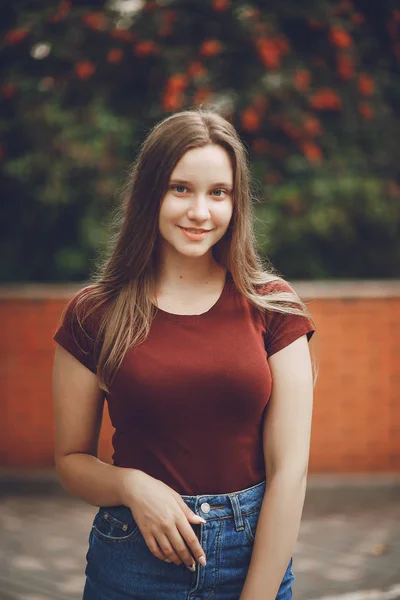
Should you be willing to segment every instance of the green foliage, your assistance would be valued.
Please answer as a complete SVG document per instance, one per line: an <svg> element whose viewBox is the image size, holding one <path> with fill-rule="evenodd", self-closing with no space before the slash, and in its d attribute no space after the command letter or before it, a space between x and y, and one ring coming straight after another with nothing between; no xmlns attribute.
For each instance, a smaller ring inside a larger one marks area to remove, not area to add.
<svg viewBox="0 0 400 600"><path fill-rule="evenodd" d="M172 111L201 104L216 106L238 129L247 146L261 202L256 203L257 234L261 250L287 278L388 277L399 276L400 241L399 230L400 184L396 147L399 135L400 79L400 12L394 0L366 4L358 0L290 0L274 4L257 1L208 0L137 2L139 10L127 12L128 2L61 1L57 4L25 0L15 4L3 3L0 54L3 77L0 89L1 181L6 200L0 211L3 258L0 274L2 281L62 281L85 279L107 235L107 218L139 144L151 126Z"/></svg>

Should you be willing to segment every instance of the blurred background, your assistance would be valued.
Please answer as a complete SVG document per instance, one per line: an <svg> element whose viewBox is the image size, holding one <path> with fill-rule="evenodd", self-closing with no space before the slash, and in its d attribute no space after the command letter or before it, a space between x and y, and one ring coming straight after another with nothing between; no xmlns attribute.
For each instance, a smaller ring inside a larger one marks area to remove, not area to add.
<svg viewBox="0 0 400 600"><path fill-rule="evenodd" d="M320 371L316 387L308 492L293 567L296 578L293 591L297 600L392 600L400 597L400 166L397 149L400 132L400 6L396 0L282 0L277 4L259 0L159 0L71 1L0 0L0 174L2 193L0 208L0 353L0 373L4 387L0 452L0 600L80 599L88 537L96 509L64 493L54 477L51 372L55 343L51 340L66 302L85 283L106 240L111 213L139 145L155 123L178 109L209 105L234 124L246 145L254 181L253 192L259 250L295 287L308 306L317 326L315 345ZM105 409L99 456L110 463L112 427Z"/></svg>

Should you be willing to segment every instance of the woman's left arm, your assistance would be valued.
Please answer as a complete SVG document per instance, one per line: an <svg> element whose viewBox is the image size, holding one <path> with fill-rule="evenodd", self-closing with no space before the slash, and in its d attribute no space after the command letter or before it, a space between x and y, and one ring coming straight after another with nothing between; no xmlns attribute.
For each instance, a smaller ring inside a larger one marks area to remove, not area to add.
<svg viewBox="0 0 400 600"><path fill-rule="evenodd" d="M293 552L299 531L305 496L309 456L313 400L313 387L311 362L307 339L304 335L273 355L268 360L272 376L272 392L266 412L263 431L263 445L266 468L266 488L259 516L251 561L243 589L239 600L275 600L279 588Z"/></svg>

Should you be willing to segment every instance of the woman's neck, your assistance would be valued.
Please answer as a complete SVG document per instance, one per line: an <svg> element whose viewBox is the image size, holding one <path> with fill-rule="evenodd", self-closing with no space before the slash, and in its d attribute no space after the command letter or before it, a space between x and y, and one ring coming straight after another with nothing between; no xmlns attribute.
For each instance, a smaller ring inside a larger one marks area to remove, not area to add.
<svg viewBox="0 0 400 600"><path fill-rule="evenodd" d="M157 289L170 288L195 288L202 285L224 279L227 270L222 267L213 259L207 262L203 261L181 261L177 264L160 264L156 273Z"/></svg>

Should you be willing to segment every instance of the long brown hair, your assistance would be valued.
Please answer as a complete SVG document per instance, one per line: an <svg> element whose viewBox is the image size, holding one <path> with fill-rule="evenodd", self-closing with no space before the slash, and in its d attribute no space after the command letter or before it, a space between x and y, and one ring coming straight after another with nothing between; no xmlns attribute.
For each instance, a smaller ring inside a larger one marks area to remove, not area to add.
<svg viewBox="0 0 400 600"><path fill-rule="evenodd" d="M101 309L101 316L94 338L94 352L97 357L97 374L100 387L107 393L127 350L131 347L142 342L147 336L157 309L154 303L156 263L158 233L158 216L162 200L167 191L171 174L186 150L211 144L223 147L231 158L234 175L233 198L233 212L230 224L224 236L212 249L215 260L231 273L236 288L252 303L261 309L307 316L312 321L309 311L295 292L265 293L265 286L283 280L271 264L264 265L257 253L253 221L251 180L246 150L234 127L212 109L181 110L159 122L150 132L141 146L122 191L120 205L114 216L108 246L100 257L89 286L83 289L74 307L75 315L82 330L86 319Z"/></svg>

